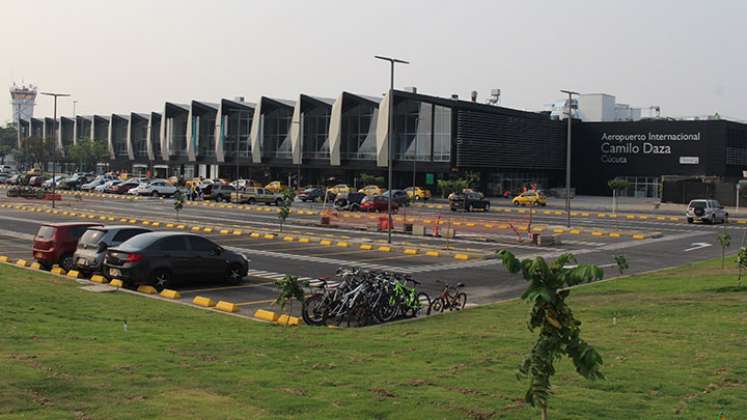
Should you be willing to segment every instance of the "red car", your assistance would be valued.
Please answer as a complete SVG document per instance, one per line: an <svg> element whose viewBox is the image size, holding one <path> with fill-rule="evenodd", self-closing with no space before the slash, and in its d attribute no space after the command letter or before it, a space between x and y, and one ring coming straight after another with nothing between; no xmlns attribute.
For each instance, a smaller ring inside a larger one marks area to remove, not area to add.
<svg viewBox="0 0 747 420"><path fill-rule="evenodd" d="M76 250L79 239L89 227L100 226L104 226L99 223L83 223L72 222L68 223L47 223L41 225L34 239L32 249L34 259L40 263L44 268L48 269L57 264L64 269L68 271L74 267L74 260L73 255Z"/></svg>
<svg viewBox="0 0 747 420"><path fill-rule="evenodd" d="M367 196L362 199L360 206L360 211L369 211L386 212L388 208L388 197L381 195L375 196ZM399 206L396 201L392 201L391 207L393 214L397 212Z"/></svg>
<svg viewBox="0 0 747 420"><path fill-rule="evenodd" d="M112 187L112 193L115 194L127 194L130 189L137 187L140 183L137 181L127 181L120 183Z"/></svg>

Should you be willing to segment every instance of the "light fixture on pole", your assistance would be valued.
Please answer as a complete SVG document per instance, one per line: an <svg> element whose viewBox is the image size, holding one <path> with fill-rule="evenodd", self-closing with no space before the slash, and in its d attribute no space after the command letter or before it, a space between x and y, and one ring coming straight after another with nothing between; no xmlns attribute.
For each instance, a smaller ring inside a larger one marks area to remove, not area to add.
<svg viewBox="0 0 747 420"><path fill-rule="evenodd" d="M57 93L45 92L41 92L42 95L50 96L54 97L54 108L53 131L53 141L57 141L57 97L65 97L72 96L69 94ZM56 166L57 162L56 160L57 152L56 143L54 149L52 158L53 162L52 175L52 208L55 208L56 178Z"/></svg>
<svg viewBox="0 0 747 420"><path fill-rule="evenodd" d="M576 92L567 90L561 90L561 92L568 95L567 120L567 131L566 154L566 183L565 187L566 191L565 204L565 209L567 217L567 227L571 227L571 210L570 199L571 177L571 148L572 144L571 137L571 127L573 115L572 114L572 105L573 95L580 95Z"/></svg>
<svg viewBox="0 0 747 420"><path fill-rule="evenodd" d="M392 141L394 102L394 73L395 63L406 64L410 62L399 59L377 55L376 58L390 63L390 89L388 95L389 104L388 109L388 121L387 144L388 187L387 208L387 239L388 243L391 243L392 230L392 209L391 205L393 196L392 189L392 179L393 175L392 166Z"/></svg>

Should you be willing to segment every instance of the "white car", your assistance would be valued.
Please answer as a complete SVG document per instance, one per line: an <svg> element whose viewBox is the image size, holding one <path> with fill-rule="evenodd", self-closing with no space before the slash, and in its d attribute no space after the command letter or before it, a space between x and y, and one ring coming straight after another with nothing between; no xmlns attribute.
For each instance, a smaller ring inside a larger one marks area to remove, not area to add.
<svg viewBox="0 0 747 420"><path fill-rule="evenodd" d="M68 176L66 175L58 175L53 178L51 178L43 182L41 186L44 188L51 188L54 182L55 186L59 185L60 181Z"/></svg>
<svg viewBox="0 0 747 420"><path fill-rule="evenodd" d="M94 189L94 191L102 193L107 191L108 188L116 185L122 182L122 181L118 179L114 179L97 186Z"/></svg>
<svg viewBox="0 0 747 420"><path fill-rule="evenodd" d="M104 175L99 175L92 181L88 183L84 184L80 187L82 191L88 191L95 190L95 188L99 186L104 184L112 179L112 177Z"/></svg>
<svg viewBox="0 0 747 420"><path fill-rule="evenodd" d="M176 187L168 183L164 180L154 180L148 183L142 183L136 187L128 191L129 194L138 195L148 195L156 197L161 196L170 196L176 193L177 189Z"/></svg>
<svg viewBox="0 0 747 420"><path fill-rule="evenodd" d="M728 217L728 213L724 208L717 200L705 199L695 199L690 202L686 214L688 224L697 221L710 224L721 223L727 223Z"/></svg>

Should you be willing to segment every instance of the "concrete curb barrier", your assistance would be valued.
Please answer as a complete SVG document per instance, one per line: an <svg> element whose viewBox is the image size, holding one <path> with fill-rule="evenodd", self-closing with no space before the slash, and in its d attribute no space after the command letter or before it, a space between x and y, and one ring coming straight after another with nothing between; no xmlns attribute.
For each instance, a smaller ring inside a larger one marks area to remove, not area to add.
<svg viewBox="0 0 747 420"><path fill-rule="evenodd" d="M66 276L72 278L76 279L81 277L80 272L76 270L71 270L67 272Z"/></svg>
<svg viewBox="0 0 747 420"><path fill-rule="evenodd" d="M33 262L30 266L31 269L37 270L41 270L41 264L37 262Z"/></svg>
<svg viewBox="0 0 747 420"><path fill-rule="evenodd" d="M163 289L159 295L162 297L169 299L180 299L181 295L178 291L170 289Z"/></svg>
<svg viewBox="0 0 747 420"><path fill-rule="evenodd" d="M296 326L300 325L300 318L283 314L277 319L276 323L279 325Z"/></svg>
<svg viewBox="0 0 747 420"><path fill-rule="evenodd" d="M231 313L235 313L239 311L239 307L235 304L230 302L220 300L215 306L215 309L222 311Z"/></svg>
<svg viewBox="0 0 747 420"><path fill-rule="evenodd" d="M9 261L9 257L4 255L0 256L0 262L5 263L7 263Z"/></svg>
<svg viewBox="0 0 747 420"><path fill-rule="evenodd" d="M64 269L60 267L53 267L50 272L54 274L58 274L59 275L64 276L66 273Z"/></svg>
<svg viewBox="0 0 747 420"><path fill-rule="evenodd" d="M124 285L123 281L119 279L113 279L109 284L110 286L118 288L122 288Z"/></svg>
<svg viewBox="0 0 747 420"><path fill-rule="evenodd" d="M148 294L152 295L157 294L157 290L152 286L148 285L142 285L138 286L137 291L141 293Z"/></svg>
<svg viewBox="0 0 747 420"><path fill-rule="evenodd" d="M23 267L27 267L28 263L26 260L22 259L18 259L15 264L16 266Z"/></svg>
<svg viewBox="0 0 747 420"><path fill-rule="evenodd" d="M213 307L217 304L213 300L207 297L197 296L193 299L193 304L200 306L207 307Z"/></svg>
<svg viewBox="0 0 747 420"><path fill-rule="evenodd" d="M261 309L259 309L255 312L254 317L258 319L272 322L276 322L279 318L279 314L278 314L274 312Z"/></svg>
<svg viewBox="0 0 747 420"><path fill-rule="evenodd" d="M104 276L96 274L98 275L95 275L91 276L90 281L101 284L105 284L109 282L108 281Z"/></svg>

